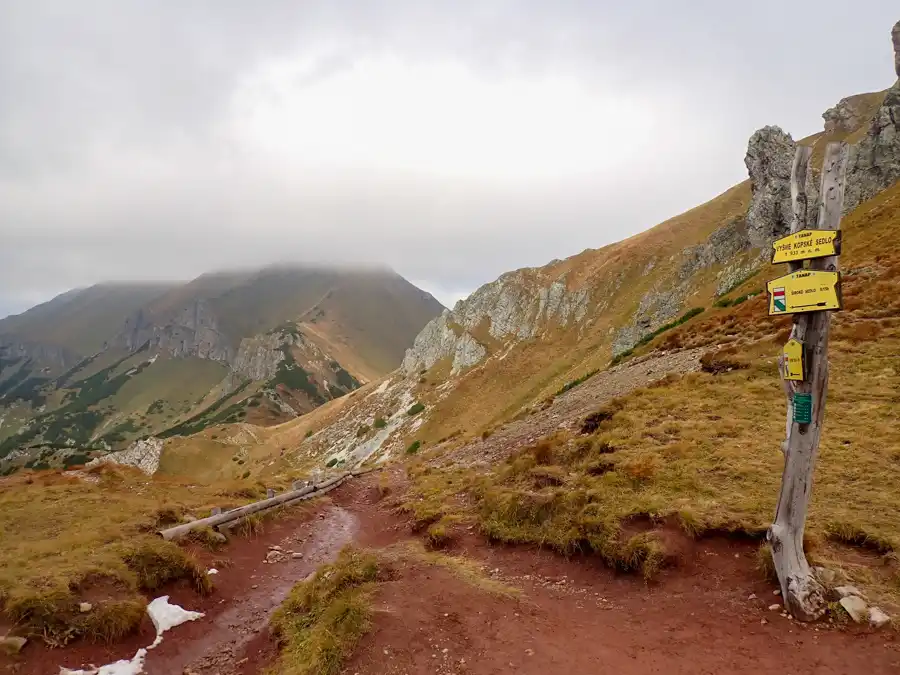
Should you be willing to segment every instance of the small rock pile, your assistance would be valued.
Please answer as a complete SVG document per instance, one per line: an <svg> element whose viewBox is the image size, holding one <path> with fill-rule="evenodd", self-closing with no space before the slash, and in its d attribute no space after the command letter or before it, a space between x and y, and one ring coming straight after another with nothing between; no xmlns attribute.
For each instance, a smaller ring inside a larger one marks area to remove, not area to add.
<svg viewBox="0 0 900 675"><path fill-rule="evenodd" d="M835 587L834 592L839 598L839 603L855 623L867 623L876 628L880 628L892 621L889 616L877 606L870 606L864 593L854 586L847 585Z"/></svg>
<svg viewBox="0 0 900 675"><path fill-rule="evenodd" d="M290 550L286 550L282 547L278 545L270 546L264 561L264 564L276 564L291 559L303 559L303 553Z"/></svg>

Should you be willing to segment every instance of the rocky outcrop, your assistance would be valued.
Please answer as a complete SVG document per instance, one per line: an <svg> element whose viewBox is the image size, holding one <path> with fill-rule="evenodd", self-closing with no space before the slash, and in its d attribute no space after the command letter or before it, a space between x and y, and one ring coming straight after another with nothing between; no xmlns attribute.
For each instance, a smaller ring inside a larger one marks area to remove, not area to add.
<svg viewBox="0 0 900 675"><path fill-rule="evenodd" d="M693 277L700 272L713 266L727 263L740 253L750 248L748 236L748 221L744 218L736 218L716 230L701 244L684 248L681 253L681 260L674 278L666 277L659 280L653 288L643 296L631 321L616 332L612 345L612 354L616 356L632 348L645 336L664 324L671 321L687 310L687 298L694 289ZM719 287L730 282L726 281L737 273L727 266L720 275Z"/></svg>
<svg viewBox="0 0 900 675"><path fill-rule="evenodd" d="M230 363L236 353L227 337L219 328L217 317L207 303L201 300L191 304L164 321L154 321L142 311L127 320L124 329L112 340L113 344L131 350L137 350L147 343L151 349L164 351L176 357L192 356Z"/></svg>
<svg viewBox="0 0 900 675"><path fill-rule="evenodd" d="M790 135L777 126L767 126L753 133L749 141L745 161L751 180L752 197L747 216L749 241L754 248L767 249L771 241L790 232L792 214L790 187L790 176L796 145Z"/></svg>
<svg viewBox="0 0 900 675"><path fill-rule="evenodd" d="M900 177L900 84L897 84L888 91L883 104L876 114L865 137L855 146L851 147L847 173L847 183L844 206L845 212L849 212L864 201L873 197L896 182Z"/></svg>
<svg viewBox="0 0 900 675"><path fill-rule="evenodd" d="M900 21L898 21L893 28L892 35L894 54L894 61L896 74L900 79Z"/></svg>
<svg viewBox="0 0 900 675"><path fill-rule="evenodd" d="M20 340L13 336L0 335L0 361L29 361L39 369L45 367L54 370L66 370L79 362L80 358L77 354L64 348L50 345Z"/></svg>
<svg viewBox="0 0 900 675"><path fill-rule="evenodd" d="M136 467L146 474L151 475L155 474L159 467L160 459L164 443L162 439L152 437L146 439L138 440L125 450L108 454L88 462L84 468L90 468L105 463L109 463Z"/></svg>
<svg viewBox="0 0 900 675"><path fill-rule="evenodd" d="M841 99L836 106L825 111L822 116L825 122L824 129L826 133L851 133L860 128L867 120L865 106L861 104L861 96L852 96Z"/></svg>
<svg viewBox="0 0 900 675"><path fill-rule="evenodd" d="M415 339L413 346L407 351L401 368L408 374L430 368L443 359L452 358L451 372L455 374L484 360L488 354L487 346L478 340L474 334L485 329L488 337L498 341L521 340L536 337L553 324L563 326L580 322L586 317L588 306L588 293L586 289L568 290L564 278L553 279L545 277L535 270L520 270L502 276L497 280L481 287L465 300L458 302L452 311L448 310L428 324Z"/></svg>
<svg viewBox="0 0 900 675"><path fill-rule="evenodd" d="M285 345L294 343L291 337L280 333L271 333L242 340L235 357L231 365L234 372L241 377L258 381L269 380L277 373L279 365L285 358L283 349Z"/></svg>

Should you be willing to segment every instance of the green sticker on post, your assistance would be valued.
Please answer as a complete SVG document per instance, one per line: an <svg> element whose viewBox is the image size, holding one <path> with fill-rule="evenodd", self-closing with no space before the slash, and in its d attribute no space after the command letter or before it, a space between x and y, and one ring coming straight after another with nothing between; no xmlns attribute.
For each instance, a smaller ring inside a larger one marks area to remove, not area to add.
<svg viewBox="0 0 900 675"><path fill-rule="evenodd" d="M812 394L808 393L794 393L793 398L793 422L801 424L810 424L812 421Z"/></svg>

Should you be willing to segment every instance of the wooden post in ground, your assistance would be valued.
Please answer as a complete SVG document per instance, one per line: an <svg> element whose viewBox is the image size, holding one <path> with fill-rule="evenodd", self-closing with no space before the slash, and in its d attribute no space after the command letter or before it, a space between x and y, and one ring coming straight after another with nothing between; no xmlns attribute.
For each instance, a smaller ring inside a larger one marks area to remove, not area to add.
<svg viewBox="0 0 900 675"><path fill-rule="evenodd" d="M782 448L785 456L784 473L774 521L767 534L786 609L797 619L811 621L821 617L826 607L824 589L815 577L805 557L803 544L805 523L824 416L829 374L827 352L830 329L830 311L805 311L795 315L791 338L803 345L803 380L784 379L787 402L786 439ZM843 202L847 152L846 144L832 143L827 146L823 165L817 230L839 230ZM791 180L791 190L794 214L792 234L805 228L807 205L805 186L811 152L808 147L797 147ZM807 270L838 272L838 255L831 255L810 260ZM803 272L803 259L790 263L791 272ZM809 418L798 407L812 403ZM780 363L783 376L789 374L783 355ZM840 300L839 281L835 290Z"/></svg>

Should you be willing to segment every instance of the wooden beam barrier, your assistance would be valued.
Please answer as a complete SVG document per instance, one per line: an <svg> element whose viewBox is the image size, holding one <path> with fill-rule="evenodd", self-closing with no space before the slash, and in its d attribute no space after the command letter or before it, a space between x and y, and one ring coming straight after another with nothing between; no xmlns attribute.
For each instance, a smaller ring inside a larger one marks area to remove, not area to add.
<svg viewBox="0 0 900 675"><path fill-rule="evenodd" d="M243 518L253 514L296 501L316 497L337 487L347 478L353 476L353 473L347 472L317 485L312 485L274 497L233 509L210 517L179 525L159 531L159 536L168 541L174 541L199 528L208 527L215 528L220 525Z"/></svg>

